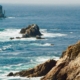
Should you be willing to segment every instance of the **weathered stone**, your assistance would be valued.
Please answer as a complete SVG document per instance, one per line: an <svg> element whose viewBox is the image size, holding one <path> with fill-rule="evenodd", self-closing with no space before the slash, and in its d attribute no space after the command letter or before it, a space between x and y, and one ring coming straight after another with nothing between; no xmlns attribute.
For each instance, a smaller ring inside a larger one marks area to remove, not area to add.
<svg viewBox="0 0 80 80"><path fill-rule="evenodd" d="M3 14L3 10L1 4L0 7L0 18L4 18L5 16L5 10Z"/></svg>
<svg viewBox="0 0 80 80"><path fill-rule="evenodd" d="M37 34L36 39L44 39L46 38L42 38L42 37L38 35Z"/></svg>
<svg viewBox="0 0 80 80"><path fill-rule="evenodd" d="M19 76L26 77L24 76L29 77L34 77L45 76L40 79L43 80L80 80L80 40L79 42L75 44L70 46L63 52L61 57L60 58L57 62L53 60L49 60L44 63L39 65L34 68L27 70L23 70L25 71L18 72L12 75L15 76Z"/></svg>
<svg viewBox="0 0 80 80"><path fill-rule="evenodd" d="M10 40L13 40L14 38L15 37L11 37Z"/></svg>
<svg viewBox="0 0 80 80"><path fill-rule="evenodd" d="M16 37L16 39L21 39L21 37Z"/></svg>
<svg viewBox="0 0 80 80"><path fill-rule="evenodd" d="M13 72L11 72L6 76L13 76Z"/></svg>
<svg viewBox="0 0 80 80"><path fill-rule="evenodd" d="M28 27L24 28L21 29L20 32L22 35L22 37L17 37L13 38L15 37L10 37L11 40L16 39L27 38L31 37L35 37L37 39L44 39L46 38L42 38L41 35L42 35L40 31L39 32L39 28L38 25L34 24L30 25Z"/></svg>
<svg viewBox="0 0 80 80"><path fill-rule="evenodd" d="M80 42L77 43L68 47L66 51L64 51L60 59L57 61L56 66L51 69L51 71L47 72L49 73L45 75L41 80L80 80Z"/></svg>
<svg viewBox="0 0 80 80"><path fill-rule="evenodd" d="M23 27L20 32L22 34L24 34L26 31L25 27L24 29Z"/></svg>
<svg viewBox="0 0 80 80"><path fill-rule="evenodd" d="M43 76L47 74L52 68L53 67L55 66L56 62L55 60L49 60L44 63L39 65L34 68L28 70L24 70L20 72L15 73L13 76L19 76L23 77L27 76L28 77L32 77Z"/></svg>
<svg viewBox="0 0 80 80"><path fill-rule="evenodd" d="M31 24L33 25L30 25L26 28L22 28L20 32L20 33L24 35L22 36L23 38L30 37L36 37L37 35L40 36L42 35L40 31L39 30L39 26L35 24Z"/></svg>

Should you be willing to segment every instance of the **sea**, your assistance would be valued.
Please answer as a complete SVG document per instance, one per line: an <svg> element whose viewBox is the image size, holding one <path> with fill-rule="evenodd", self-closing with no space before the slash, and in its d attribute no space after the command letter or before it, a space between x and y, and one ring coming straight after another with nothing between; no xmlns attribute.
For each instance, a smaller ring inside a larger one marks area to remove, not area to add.
<svg viewBox="0 0 80 80"><path fill-rule="evenodd" d="M0 80L40 80L41 77L35 77L31 78L23 77L16 76L18 77L7 77L7 73L8 74L11 72L15 73L16 72L32 68L50 59L58 60L61 55L63 51L65 51L68 46L73 44L80 40L80 6L64 6L46 5L25 5L9 4L5 4L1 6L3 6L3 10L5 10L5 12L6 18L1 18L0 21ZM42 34L43 34L42 37L46 39L41 39L32 38L34 37L28 38L16 39L10 40L10 37L21 37L20 31L21 29L26 27L31 24L37 24L39 27Z"/></svg>

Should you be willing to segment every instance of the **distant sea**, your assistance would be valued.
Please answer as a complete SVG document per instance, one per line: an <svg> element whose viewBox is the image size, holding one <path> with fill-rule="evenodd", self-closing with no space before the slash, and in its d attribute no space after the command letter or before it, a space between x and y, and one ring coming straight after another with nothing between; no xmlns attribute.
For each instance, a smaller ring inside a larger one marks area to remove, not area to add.
<svg viewBox="0 0 80 80"><path fill-rule="evenodd" d="M80 41L80 7L78 6L43 6L39 6L19 5L2 5L6 13L5 12L6 18L4 19L0 19L0 80L39 80L39 78L33 78L29 79L18 77L7 77L6 75L10 72L15 72L27 69L32 68L37 65L44 62L49 59L55 59L55 60L59 59L59 58L64 50L70 45L76 43L79 39ZM42 32L44 38L46 38L42 40L38 40L34 38L30 38L18 39L10 40L10 37L17 37L22 35L20 34L19 33L21 28L27 27L30 24L37 24L40 28L41 33ZM50 45L53 44L55 45Z"/></svg>

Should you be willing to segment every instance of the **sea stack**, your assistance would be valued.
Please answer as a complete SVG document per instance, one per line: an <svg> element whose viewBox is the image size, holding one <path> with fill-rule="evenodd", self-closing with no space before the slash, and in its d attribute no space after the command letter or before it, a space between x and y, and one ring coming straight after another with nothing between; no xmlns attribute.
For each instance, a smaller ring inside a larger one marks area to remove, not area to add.
<svg viewBox="0 0 80 80"><path fill-rule="evenodd" d="M5 10L3 14L3 9L1 5L0 6L0 18L4 18L5 16Z"/></svg>
<svg viewBox="0 0 80 80"><path fill-rule="evenodd" d="M22 28L20 32L23 36L21 37L23 38L36 37L37 35L37 38L41 39L41 35L42 35L40 31L39 26L36 24L30 24L32 25L28 25L26 28Z"/></svg>

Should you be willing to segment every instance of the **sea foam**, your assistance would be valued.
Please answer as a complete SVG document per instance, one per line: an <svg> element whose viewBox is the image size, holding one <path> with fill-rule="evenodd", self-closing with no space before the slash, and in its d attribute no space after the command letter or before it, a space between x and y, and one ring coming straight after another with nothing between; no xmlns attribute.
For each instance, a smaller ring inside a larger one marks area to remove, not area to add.
<svg viewBox="0 0 80 80"><path fill-rule="evenodd" d="M15 39L13 41L17 40L24 41L35 41L37 39L32 37L30 38L26 38L28 39L24 38L20 39L16 39L16 37L22 37L22 34L18 33L20 32L20 29L4 29L6 30L1 30L0 33L0 41L11 41L10 38L13 37ZM56 33L51 33L46 30L48 29L42 29L40 30L43 35L41 36L45 38L49 37L63 37L67 35L68 34ZM45 40L46 40L47 39L45 39ZM47 43L47 45L48 45L48 44Z"/></svg>
<svg viewBox="0 0 80 80"><path fill-rule="evenodd" d="M20 29L6 29L2 31L0 31L0 41L9 41L10 39L10 37L18 37L16 36L21 37L21 34L19 34Z"/></svg>

